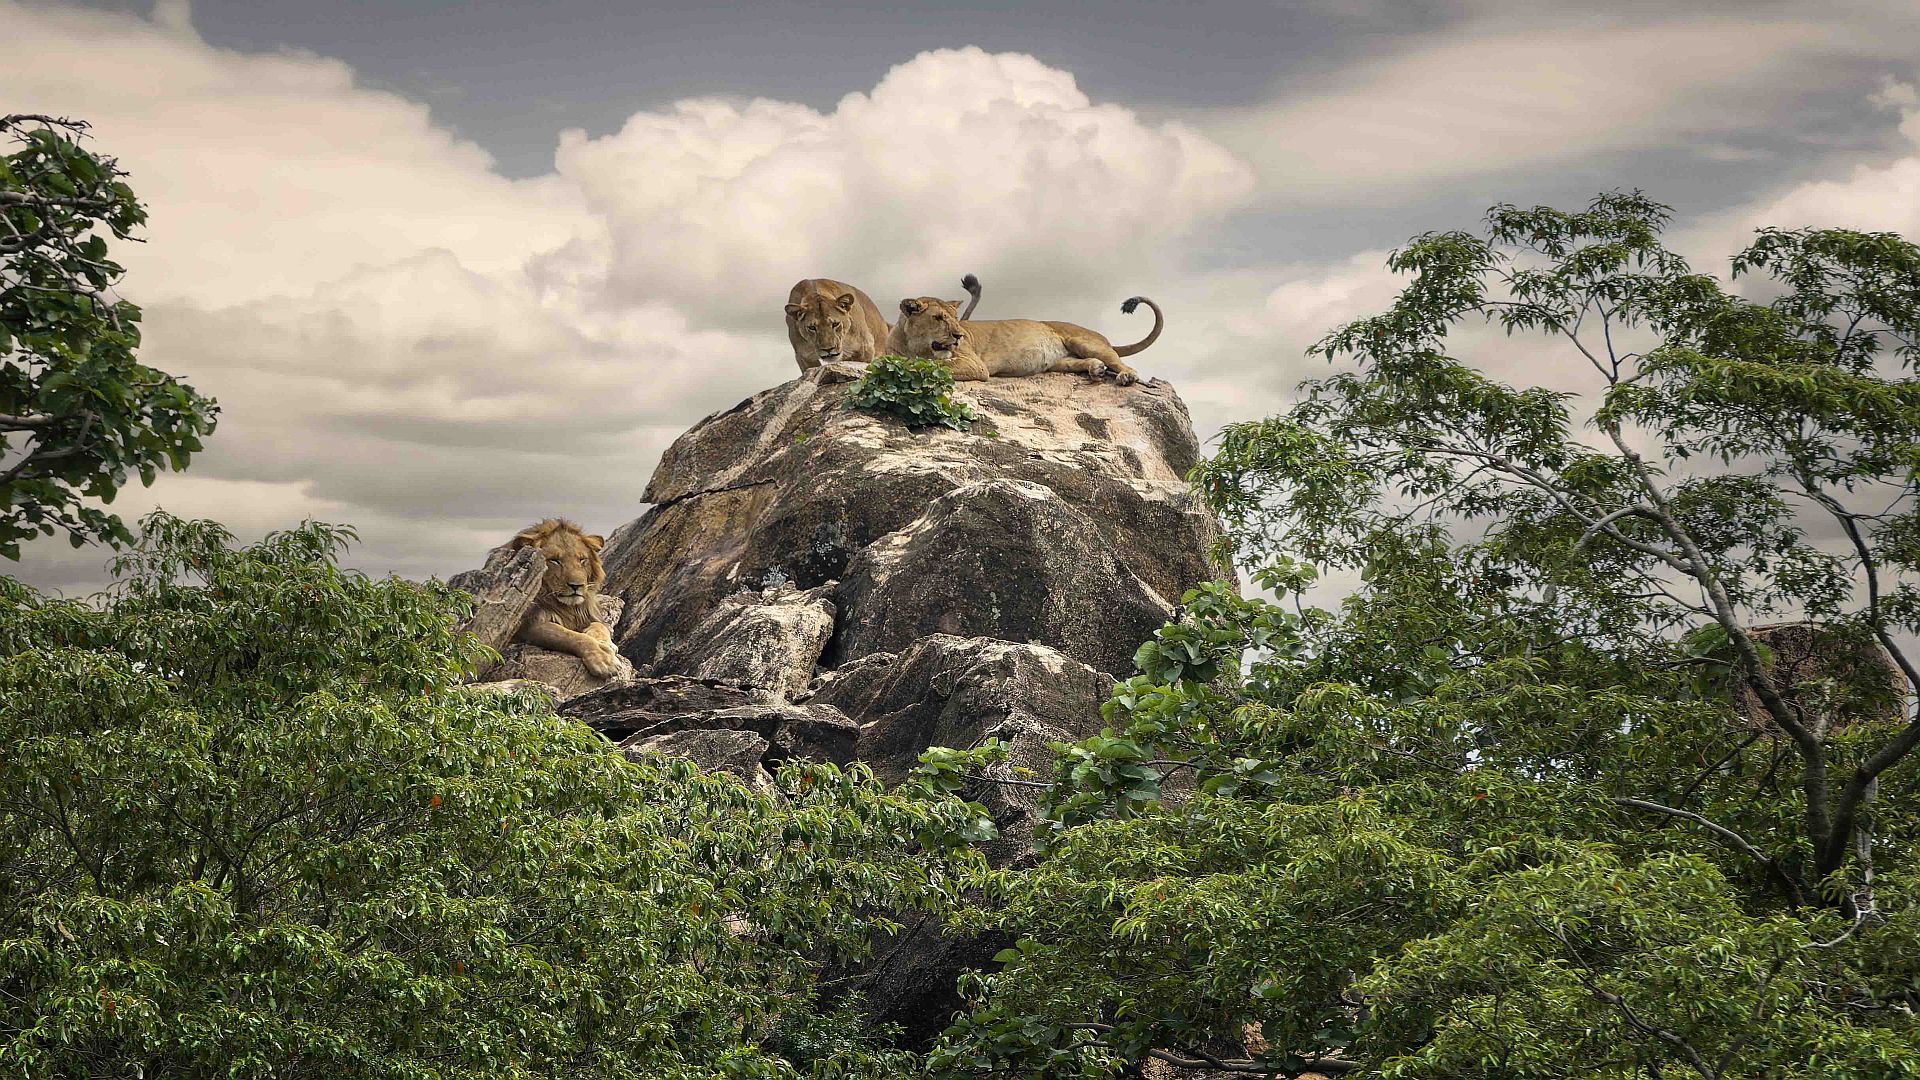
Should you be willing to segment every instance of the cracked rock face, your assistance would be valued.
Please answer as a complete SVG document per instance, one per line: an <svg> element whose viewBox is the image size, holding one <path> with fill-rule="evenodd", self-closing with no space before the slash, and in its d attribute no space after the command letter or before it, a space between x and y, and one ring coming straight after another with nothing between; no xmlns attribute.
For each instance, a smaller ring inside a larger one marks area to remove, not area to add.
<svg viewBox="0 0 1920 1080"><path fill-rule="evenodd" d="M772 703L803 695L814 677L815 668L833 632L836 608L831 598L834 582L807 591L780 586L757 592L743 592L721 596L701 620L673 638L657 639L651 666L655 674L676 674L740 684L760 690Z"/></svg>
<svg viewBox="0 0 1920 1080"><path fill-rule="evenodd" d="M1131 673L1134 649L1175 614L1175 606L1132 571L1129 556L1140 552L1119 550L1094 520L1046 487L1027 481L992 479L966 484L936 499L918 518L866 547L850 564L838 593L847 615L835 658L848 661L876 652L901 650L932 634L1043 642L1096 669L1115 675Z"/></svg>

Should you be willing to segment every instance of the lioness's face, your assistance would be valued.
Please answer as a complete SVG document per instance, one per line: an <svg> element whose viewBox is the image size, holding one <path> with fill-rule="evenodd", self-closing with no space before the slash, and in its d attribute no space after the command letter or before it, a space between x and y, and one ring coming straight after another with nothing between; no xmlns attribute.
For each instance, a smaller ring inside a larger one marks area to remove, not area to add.
<svg viewBox="0 0 1920 1080"><path fill-rule="evenodd" d="M856 299L852 293L844 293L836 299L815 298L804 304L788 304L785 309L788 322L805 346L811 348L822 362L832 362L855 351L856 344L853 311Z"/></svg>
<svg viewBox="0 0 1920 1080"><path fill-rule="evenodd" d="M560 529L534 540L522 535L516 541L529 541L516 546L536 546L547 561L542 583L545 594L562 605L575 606L586 603L604 580L605 574L599 555L603 542L603 537L587 535L568 529Z"/></svg>
<svg viewBox="0 0 1920 1080"><path fill-rule="evenodd" d="M927 297L903 299L900 303L901 318L896 327L904 338L911 356L941 359L949 358L965 336L964 325L959 318L960 302Z"/></svg>

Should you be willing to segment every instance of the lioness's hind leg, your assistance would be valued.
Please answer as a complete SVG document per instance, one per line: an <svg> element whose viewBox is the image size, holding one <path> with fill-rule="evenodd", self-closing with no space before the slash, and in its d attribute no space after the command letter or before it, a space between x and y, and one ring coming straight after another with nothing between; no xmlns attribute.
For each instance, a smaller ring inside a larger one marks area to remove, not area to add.
<svg viewBox="0 0 1920 1080"><path fill-rule="evenodd" d="M1069 339L1067 345L1075 356L1095 361L1114 373L1118 385L1130 385L1138 380L1137 372L1123 361L1106 340L1090 337Z"/></svg>
<svg viewBox="0 0 1920 1080"><path fill-rule="evenodd" d="M1107 373L1109 369L1108 365L1101 359L1081 357L1069 357L1054 364L1048 371L1061 372L1084 373L1091 378L1099 378Z"/></svg>

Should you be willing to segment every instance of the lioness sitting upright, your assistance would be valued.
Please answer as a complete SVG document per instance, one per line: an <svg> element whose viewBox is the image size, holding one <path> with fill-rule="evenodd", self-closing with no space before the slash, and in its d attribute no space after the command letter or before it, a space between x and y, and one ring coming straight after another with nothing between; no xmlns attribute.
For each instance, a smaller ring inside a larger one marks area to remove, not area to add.
<svg viewBox="0 0 1920 1080"><path fill-rule="evenodd" d="M613 646L610 628L600 620L595 597L606 575L598 553L605 543L601 536L584 534L574 523L562 519L546 519L517 534L509 545L514 550L533 546L545 557L546 566L536 603L515 635L513 640L579 657L589 674L607 679L629 668Z"/></svg>
<svg viewBox="0 0 1920 1080"><path fill-rule="evenodd" d="M936 359L948 365L957 381L978 381L994 376L1028 376L1050 371L1083 372L1096 377L1111 369L1121 386L1137 382L1137 372L1120 359L1150 347L1165 326L1162 311L1151 299L1135 296L1122 303L1122 313L1132 313L1142 302L1152 309L1155 319L1151 332L1138 343L1115 348L1105 336L1072 323L1021 319L968 321L959 313L959 302L929 297L907 298L900 301L901 319L891 330L886 345L888 353Z"/></svg>
<svg viewBox="0 0 1920 1080"><path fill-rule="evenodd" d="M873 301L861 289L830 279L815 278L800 281L791 289L785 311L787 330L797 364L802 372L832 362L871 362L887 340L890 327ZM961 282L972 298L966 311L969 317L980 300L981 287L975 275L967 274Z"/></svg>

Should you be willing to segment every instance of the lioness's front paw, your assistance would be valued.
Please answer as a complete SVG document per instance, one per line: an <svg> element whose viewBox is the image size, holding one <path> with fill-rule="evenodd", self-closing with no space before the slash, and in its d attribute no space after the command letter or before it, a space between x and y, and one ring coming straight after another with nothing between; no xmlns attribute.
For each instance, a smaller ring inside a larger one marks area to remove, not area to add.
<svg viewBox="0 0 1920 1080"><path fill-rule="evenodd" d="M1100 379L1111 370L1103 362L1096 360L1090 360L1087 372L1088 377L1095 380Z"/></svg>
<svg viewBox="0 0 1920 1080"><path fill-rule="evenodd" d="M1131 385L1138 381L1137 373L1129 369L1130 370L1120 370L1115 373L1116 383L1122 386Z"/></svg>

